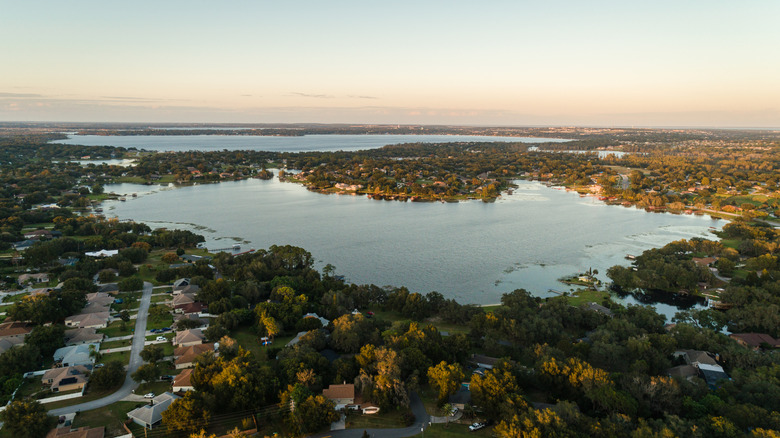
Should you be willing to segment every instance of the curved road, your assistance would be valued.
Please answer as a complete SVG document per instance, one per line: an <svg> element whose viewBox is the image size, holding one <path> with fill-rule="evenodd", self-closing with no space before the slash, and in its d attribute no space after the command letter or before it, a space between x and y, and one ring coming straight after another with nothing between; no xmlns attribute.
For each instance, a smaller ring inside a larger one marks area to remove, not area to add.
<svg viewBox="0 0 780 438"><path fill-rule="evenodd" d="M403 428L385 429L365 429L366 432L373 438L398 438L409 437L420 434L422 429L428 427L430 419L421 400L415 392L410 392L410 408L416 418L415 423L411 426ZM313 435L313 437L322 438L359 438L363 436L364 429L360 428L358 429L348 429L332 431Z"/></svg>
<svg viewBox="0 0 780 438"><path fill-rule="evenodd" d="M100 399L75 405L50 410L49 415L58 416L76 412L90 410L102 407L113 403L119 401L132 393L132 391L140 385L131 379L131 375L142 365L143 361L139 355L144 346L145 341L148 312L150 306L152 291L152 284L145 281L142 297L140 303L134 332L129 364L124 382L120 389L110 395Z"/></svg>

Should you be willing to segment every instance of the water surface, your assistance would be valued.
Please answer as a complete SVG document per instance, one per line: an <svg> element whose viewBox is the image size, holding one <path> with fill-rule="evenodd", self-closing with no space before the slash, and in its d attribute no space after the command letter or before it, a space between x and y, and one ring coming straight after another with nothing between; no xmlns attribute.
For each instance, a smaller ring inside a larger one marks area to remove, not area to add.
<svg viewBox="0 0 780 438"><path fill-rule="evenodd" d="M548 289L569 290L557 279L591 268L599 270L598 277L604 280L607 268L616 264L628 264L624 256L684 238L711 237L710 227L720 227L719 222L708 217L651 213L636 209L605 205L597 199L527 181L518 181L519 188L493 203L474 201L458 203L419 203L370 200L363 196L325 195L308 191L300 185L275 181L249 180L175 188L126 184L105 186L106 192L138 193L138 198L128 198L127 202L110 201L105 204L105 215L145 222L152 226L172 226L194 230L206 236L208 248L229 248L238 241L244 248L266 248L273 244L289 244L303 247L312 253L320 267L329 262L353 283L404 286L419 292L438 291L463 303L489 304L499 302L501 294L523 287L539 296L552 296ZM676 308L668 305L666 315L672 316Z"/></svg>

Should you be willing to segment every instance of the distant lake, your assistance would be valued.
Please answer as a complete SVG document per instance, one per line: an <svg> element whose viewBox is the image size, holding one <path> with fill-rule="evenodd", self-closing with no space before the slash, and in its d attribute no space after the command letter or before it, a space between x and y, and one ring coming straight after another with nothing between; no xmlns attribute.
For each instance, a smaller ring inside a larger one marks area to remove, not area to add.
<svg viewBox="0 0 780 438"><path fill-rule="evenodd" d="M105 191L123 194L138 193L138 198L128 198L127 202L107 201L104 205L105 215L145 222L154 227L173 227L189 229L205 235L207 248L228 248L239 242L243 249L266 248L273 244L289 244L303 247L312 253L319 268L329 263L336 267L336 274L345 275L352 283L402 286L423 293L435 290L462 303L490 304L499 302L502 294L523 287L538 296L553 296L548 290L567 291L568 287L556 281L561 277L584 271L589 268L598 269L600 279L607 280L605 273L610 266L627 263L625 256L681 239L695 237L712 238L708 227L720 228L721 222L702 216L649 213L637 209L606 205L592 197L581 197L576 193L548 187L536 182L518 181L519 188L493 203L475 201L456 203L419 203L370 200L363 196L327 195L311 192L298 184L252 180L176 188L127 184L106 185ZM659 311L671 317L677 309L667 304L654 304Z"/></svg>
<svg viewBox="0 0 780 438"><path fill-rule="evenodd" d="M294 137L280 136L212 135L176 135L154 136L147 135L129 136L69 135L68 139L54 141L52 143L93 146L112 146L160 151L179 151L198 150L205 151L234 150L254 150L282 152L331 151L350 151L381 148L386 145L405 143L483 142L518 142L525 143L566 142L571 140L544 138L519 137L468 136L464 135L310 135Z"/></svg>

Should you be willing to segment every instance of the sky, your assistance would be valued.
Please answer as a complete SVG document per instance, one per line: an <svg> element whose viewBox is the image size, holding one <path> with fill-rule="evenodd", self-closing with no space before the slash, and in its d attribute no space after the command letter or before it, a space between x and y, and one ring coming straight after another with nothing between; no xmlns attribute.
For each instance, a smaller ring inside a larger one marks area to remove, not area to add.
<svg viewBox="0 0 780 438"><path fill-rule="evenodd" d="M565 0L531 1L404 1L196 1L30 1L0 0L0 121L260 123L360 123L495 125L780 127L780 0L599 1Z"/></svg>

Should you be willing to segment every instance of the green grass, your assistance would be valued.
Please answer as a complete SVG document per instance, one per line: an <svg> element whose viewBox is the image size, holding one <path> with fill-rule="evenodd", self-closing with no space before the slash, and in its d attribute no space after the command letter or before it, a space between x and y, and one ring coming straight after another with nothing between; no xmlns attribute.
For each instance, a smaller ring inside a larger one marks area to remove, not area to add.
<svg viewBox="0 0 780 438"><path fill-rule="evenodd" d="M728 248L737 249L741 242L739 239L721 239L721 243Z"/></svg>
<svg viewBox="0 0 780 438"><path fill-rule="evenodd" d="M579 306L587 303L594 302L598 304L602 303L604 299L610 296L608 292L588 289L579 289L569 296L565 297L571 306Z"/></svg>
<svg viewBox="0 0 780 438"><path fill-rule="evenodd" d="M44 404L48 410L60 408L91 401L99 399L109 395L113 393L121 387L121 384L114 388L106 390L92 390L88 389L87 394L81 397L62 401ZM124 378L122 380L124 383Z"/></svg>
<svg viewBox="0 0 780 438"><path fill-rule="evenodd" d="M173 315L168 315L167 317L163 317L158 319L149 317L147 324L147 330L154 329L158 329L166 327L171 327L173 323Z"/></svg>
<svg viewBox="0 0 780 438"><path fill-rule="evenodd" d="M122 423L127 419L127 413L139 406L146 404L143 402L128 402L117 402L98 409L91 410L78 413L73 423L73 428L86 427L105 427L105 432L106 436L118 436L126 434L126 430L122 427Z"/></svg>
<svg viewBox="0 0 780 438"><path fill-rule="evenodd" d="M9 303L13 303L21 300L25 297L29 295L28 293L24 293L15 295L9 296L7 296L3 298L3 302Z"/></svg>
<svg viewBox="0 0 780 438"><path fill-rule="evenodd" d="M103 354L101 360L102 363L106 363L112 361L118 361L124 365L129 364L130 356L130 351L122 351L118 352Z"/></svg>
<svg viewBox="0 0 780 438"><path fill-rule="evenodd" d="M140 385L135 391L136 394L141 395L152 392L156 395L162 394L167 391L171 391L172 387L172 382L168 381L159 381L155 382L146 382Z"/></svg>
<svg viewBox="0 0 780 438"><path fill-rule="evenodd" d="M377 414L365 415L361 413L348 413L346 421L346 427L350 429L387 428L401 428L406 426L402 416L404 412L399 410L381 411Z"/></svg>
<svg viewBox="0 0 780 438"><path fill-rule="evenodd" d="M495 304L497 305L492 305L482 306L481 309L485 312L493 312L498 309L502 307L504 307L500 304Z"/></svg>
<svg viewBox="0 0 780 438"><path fill-rule="evenodd" d="M165 294L166 295L152 296L151 299L151 303L159 303L172 300L172 296L171 295Z"/></svg>
<svg viewBox="0 0 780 438"><path fill-rule="evenodd" d="M124 347L132 345L132 340L128 339L129 340L120 340L116 341L102 342L100 346L101 350L103 350L115 348Z"/></svg>
<svg viewBox="0 0 780 438"><path fill-rule="evenodd" d="M103 333L109 338L113 337L124 336L132 334L132 330L135 325L135 321L132 320L124 324L126 325L126 329L122 331L122 321L115 321L108 325L106 328L97 330L99 333Z"/></svg>
<svg viewBox="0 0 780 438"><path fill-rule="evenodd" d="M129 176L125 176L123 177L118 177L114 179L115 184L116 183L129 183L142 184L148 181L144 178L143 177Z"/></svg>
<svg viewBox="0 0 780 438"><path fill-rule="evenodd" d="M263 346L259 344L257 336L253 328L251 327L242 327L231 332L230 337L236 340L241 347L253 353L256 358L261 359L266 357L265 352L267 349L274 347L282 348L295 337L295 334L291 335L279 336L275 338L273 343L269 346Z"/></svg>

